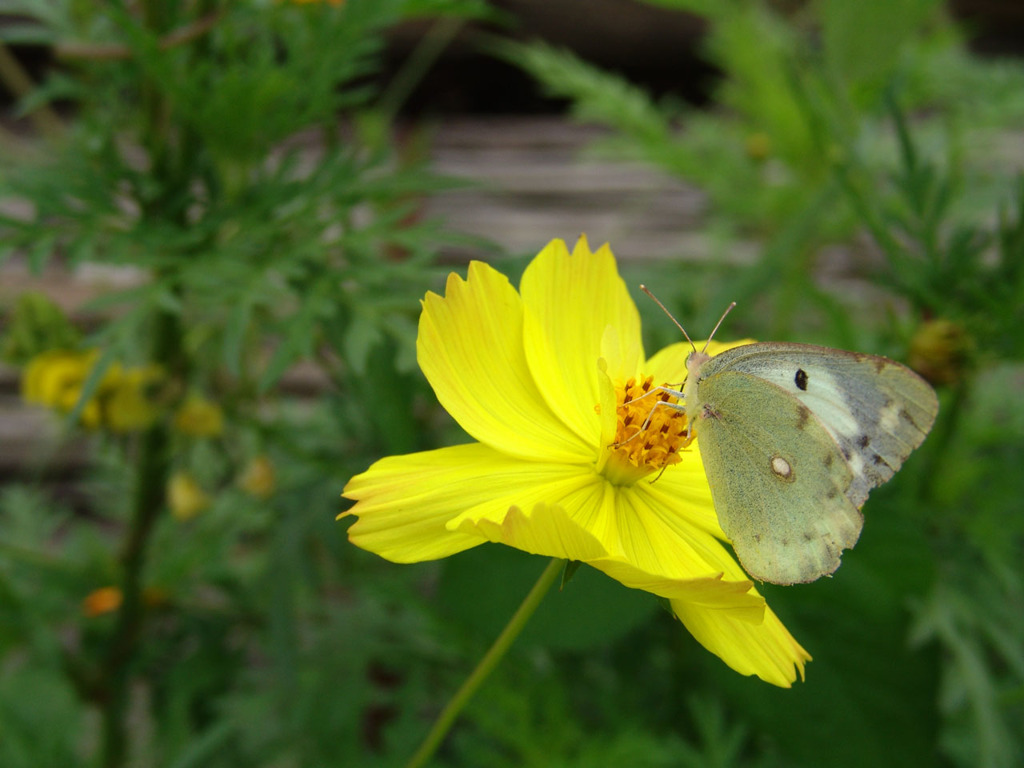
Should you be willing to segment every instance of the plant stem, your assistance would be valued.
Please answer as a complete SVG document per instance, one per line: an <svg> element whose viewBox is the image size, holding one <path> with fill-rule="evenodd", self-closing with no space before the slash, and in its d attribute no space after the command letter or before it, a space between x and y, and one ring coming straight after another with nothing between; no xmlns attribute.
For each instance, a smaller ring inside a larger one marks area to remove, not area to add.
<svg viewBox="0 0 1024 768"><path fill-rule="evenodd" d="M563 568L566 561L556 558L551 560L521 604L490 648L441 713L423 742L407 764L405 768L421 768L432 757L465 705L503 657L535 611Z"/></svg>
<svg viewBox="0 0 1024 768"><path fill-rule="evenodd" d="M142 583L148 542L154 525L165 504L165 493L169 468L169 435L167 425L160 423L147 431L141 438L135 469L136 482L132 502L132 517L125 538L121 556L122 574L122 599L105 660L102 678L104 684L102 765L106 768L118 768L125 763L127 748L127 732L125 718L130 697L131 668L143 626ZM178 317L162 312L157 317L152 359L166 363L177 359L180 342Z"/></svg>
<svg viewBox="0 0 1024 768"><path fill-rule="evenodd" d="M389 121L393 120L402 106L415 88L444 51L451 43L465 24L464 19L446 18L435 23L419 42L379 99L378 108L382 115Z"/></svg>
<svg viewBox="0 0 1024 768"><path fill-rule="evenodd" d="M971 381L965 376L951 387L952 396L947 406L942 408L932 430L925 459L918 474L919 484L918 496L922 501L921 509L926 509L935 503L937 486L935 478L943 476L944 465L950 454L950 445L956 437L962 417L966 413L970 397Z"/></svg>

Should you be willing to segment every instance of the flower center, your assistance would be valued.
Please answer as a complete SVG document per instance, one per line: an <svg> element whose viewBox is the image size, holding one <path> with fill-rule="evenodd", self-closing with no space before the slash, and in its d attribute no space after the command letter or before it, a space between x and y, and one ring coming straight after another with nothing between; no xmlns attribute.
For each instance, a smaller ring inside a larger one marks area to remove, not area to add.
<svg viewBox="0 0 1024 768"><path fill-rule="evenodd" d="M654 390L652 377L647 377L641 383L631 378L617 390L617 426L615 440L610 447L611 454L605 467L605 474L613 481L628 483L682 461L678 452L691 442L687 428L687 419L682 411L672 407L657 405L657 403L677 403L667 392Z"/></svg>

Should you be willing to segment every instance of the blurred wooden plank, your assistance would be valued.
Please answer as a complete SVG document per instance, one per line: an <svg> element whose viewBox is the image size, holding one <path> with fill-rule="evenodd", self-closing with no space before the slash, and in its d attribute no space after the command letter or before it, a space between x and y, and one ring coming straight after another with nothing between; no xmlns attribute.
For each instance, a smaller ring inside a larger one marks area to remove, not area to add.
<svg viewBox="0 0 1024 768"><path fill-rule="evenodd" d="M707 204L701 191L646 166L597 158L585 150L603 134L599 129L577 125L555 118L448 119L438 131L433 150L434 167L441 173L467 179L475 185L471 189L451 191L429 199L424 212L446 220L454 230L487 237L513 253L534 254L554 236L572 242L583 232L594 245L609 241L621 258L708 258L709 246L700 230ZM738 248L736 258L743 261L750 253Z"/></svg>

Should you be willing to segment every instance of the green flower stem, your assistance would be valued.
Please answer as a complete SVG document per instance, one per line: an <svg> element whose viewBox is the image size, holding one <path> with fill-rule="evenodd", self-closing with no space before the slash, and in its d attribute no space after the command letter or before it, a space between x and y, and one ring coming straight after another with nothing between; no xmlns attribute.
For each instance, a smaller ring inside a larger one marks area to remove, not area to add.
<svg viewBox="0 0 1024 768"><path fill-rule="evenodd" d="M564 566L565 560L552 559L503 630L469 676L438 717L426 738L407 764L405 768L421 768L431 758L454 723L460 712L509 649L558 577Z"/></svg>

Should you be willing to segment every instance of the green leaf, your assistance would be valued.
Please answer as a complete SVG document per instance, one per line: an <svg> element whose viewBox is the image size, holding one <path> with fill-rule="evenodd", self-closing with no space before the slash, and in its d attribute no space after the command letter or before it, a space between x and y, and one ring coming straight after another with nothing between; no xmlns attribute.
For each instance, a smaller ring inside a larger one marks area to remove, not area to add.
<svg viewBox="0 0 1024 768"><path fill-rule="evenodd" d="M786 691L716 668L716 676L736 707L747 715L792 763L810 766L826 763L833 768L900 768L940 764L936 734L939 726L938 689L940 658L934 645L911 647L908 642L911 618L905 606L928 587L933 558L919 526L900 507L883 505L874 495L866 508L867 525L856 549L845 554L836 576L809 585L784 588L764 588L766 599L797 639L814 656L806 669L807 680Z"/></svg>
<svg viewBox="0 0 1024 768"><path fill-rule="evenodd" d="M892 69L904 49L904 43L913 35L921 31L924 22L934 15L941 5L940 0L856 0L819 0L824 50L827 64L848 88L879 81Z"/></svg>

